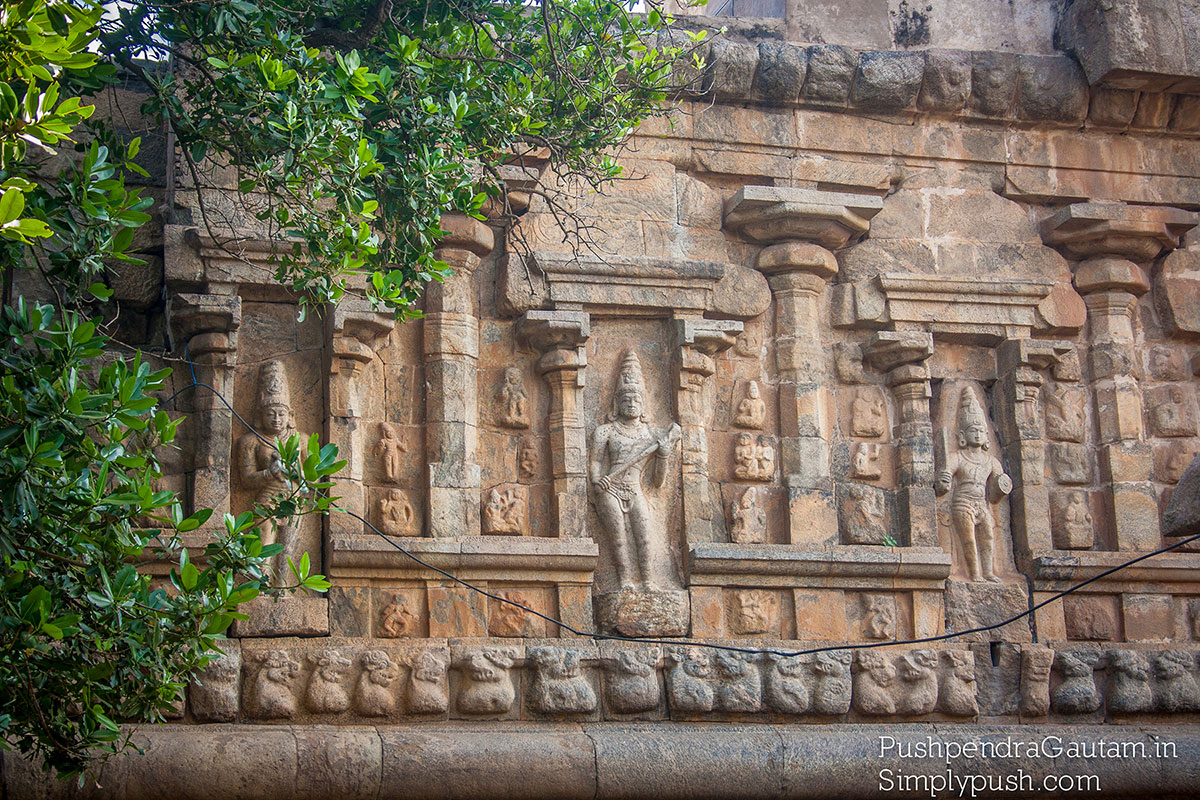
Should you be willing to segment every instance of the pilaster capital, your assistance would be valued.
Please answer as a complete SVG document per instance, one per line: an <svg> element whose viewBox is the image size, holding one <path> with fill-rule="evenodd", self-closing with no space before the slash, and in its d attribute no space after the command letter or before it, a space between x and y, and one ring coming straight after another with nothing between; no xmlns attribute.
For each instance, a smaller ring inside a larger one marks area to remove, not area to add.
<svg viewBox="0 0 1200 800"><path fill-rule="evenodd" d="M168 329L173 340L178 345L190 344L194 337L209 334L218 335L205 337L209 350L221 349L228 350L236 349L236 336L242 320L242 305L240 297L233 295L179 293L171 296L167 306ZM224 346L219 346L217 340L224 336Z"/></svg>
<svg viewBox="0 0 1200 800"><path fill-rule="evenodd" d="M890 372L906 365L914 365L923 366L923 362L933 354L933 334L920 332L878 331L863 346L864 360L874 368L884 372Z"/></svg>
<svg viewBox="0 0 1200 800"><path fill-rule="evenodd" d="M1070 204L1041 222L1040 229L1044 243L1059 250L1069 257L1080 259L1098 256L1117 256L1144 263L1153 259L1165 250L1172 250L1178 247L1183 234L1198 224L1200 215L1168 207L1127 205L1120 203L1089 203Z"/></svg>
<svg viewBox="0 0 1200 800"><path fill-rule="evenodd" d="M788 242L811 242L834 251L854 241L867 232L871 218L882 209L882 199L875 195L845 193L793 187L743 186L725 203L724 227L748 240L765 244Z"/></svg>

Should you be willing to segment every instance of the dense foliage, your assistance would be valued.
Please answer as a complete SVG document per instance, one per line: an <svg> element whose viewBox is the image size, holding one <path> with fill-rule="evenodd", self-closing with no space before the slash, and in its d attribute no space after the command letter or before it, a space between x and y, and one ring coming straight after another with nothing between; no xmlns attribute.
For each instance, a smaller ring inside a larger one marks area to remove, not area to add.
<svg viewBox="0 0 1200 800"><path fill-rule="evenodd" d="M561 170L598 182L619 172L605 154L663 99L678 47L657 47L665 22L655 9L643 17L605 0L416 2L397 0L176 0L112 4L107 15L95 0L23 0L0 7L0 263L4 270L0 402L0 742L41 758L61 775L76 775L126 742L121 722L159 719L175 707L188 680L202 667L244 602L263 592L327 587L303 559L278 576L267 566L280 545L262 546L257 527L261 519L329 510L329 476L342 467L332 446L292 439L277 444L289 488L270 505L225 520L201 557L183 547L180 535L207 525L209 510L186 514L174 493L154 488L161 471L154 454L171 445L178 423L164 409L168 372L115 348L105 329L115 316L104 274L136 259L131 250L136 228L148 222L151 201L125 182L138 172L139 140L122 138L94 116L91 97L132 73L150 89L148 109L170 126L195 185L232 171L233 181L214 190L241 197L240 219L195 219L220 239L237 229L292 242L279 256L279 276L313 303L332 301L353 285L403 316L426 282L445 273L433 254L443 213L457 211L503 219L509 212L501 170L535 149ZM13 277L17 270L38 270L45 290L36 298L18 296ZM174 564L168 579L153 580L140 568L151 562Z"/></svg>

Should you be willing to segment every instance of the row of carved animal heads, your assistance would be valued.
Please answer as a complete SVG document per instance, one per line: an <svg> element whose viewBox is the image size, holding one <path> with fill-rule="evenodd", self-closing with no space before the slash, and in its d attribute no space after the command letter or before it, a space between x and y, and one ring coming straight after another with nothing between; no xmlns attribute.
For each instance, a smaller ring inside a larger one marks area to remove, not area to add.
<svg viewBox="0 0 1200 800"><path fill-rule="evenodd" d="M929 714L938 711L951 716L975 716L978 712L974 653L963 650L936 651L929 648L898 653L870 650L857 651L854 665L853 708L860 713L873 716L892 715L912 716Z"/></svg>
<svg viewBox="0 0 1200 800"><path fill-rule="evenodd" d="M1181 650L1147 651L1113 649L1105 651L1089 650L1060 651L1054 658L1054 669L1061 678L1050 694L1050 706L1054 712L1067 715L1092 714L1104 708L1110 713L1172 713L1200 711L1200 684L1197 680L1197 653ZM1106 680L1098 680L1093 671L1103 669L1106 674Z"/></svg>

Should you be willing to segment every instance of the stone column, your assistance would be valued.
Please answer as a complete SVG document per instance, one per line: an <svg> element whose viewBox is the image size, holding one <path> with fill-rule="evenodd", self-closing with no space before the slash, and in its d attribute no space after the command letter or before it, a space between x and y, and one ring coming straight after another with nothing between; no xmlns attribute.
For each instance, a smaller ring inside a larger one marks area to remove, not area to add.
<svg viewBox="0 0 1200 800"><path fill-rule="evenodd" d="M1149 263L1163 251L1177 247L1183 233L1196 225L1197 216L1176 209L1099 203L1082 203L1068 206L1041 223L1043 241L1079 261L1074 270L1074 284L1087 305L1091 376L1100 440L1102 481L1110 492L1111 512L1119 551L1153 550L1161 544L1157 504L1151 481L1152 453L1144 433L1142 393L1135 369L1137 358L1133 311L1138 298L1150 290L1148 278L1139 263Z"/></svg>
<svg viewBox="0 0 1200 800"><path fill-rule="evenodd" d="M232 295L180 293L172 296L168 308L169 326L177 351L188 353L197 382L211 386L224 399L232 404L234 367L242 313L240 297ZM215 525L230 511L230 485L232 444L234 437L232 412L212 391L196 387L190 395L191 419L195 431L189 491L191 511L201 508L213 508Z"/></svg>
<svg viewBox="0 0 1200 800"><path fill-rule="evenodd" d="M1009 469L1014 486L1010 499L1014 554L1019 561L1052 549L1049 497L1044 481L1046 449L1039 410L1039 395L1044 381L1040 371L1058 362L1074 350L1070 343L1018 339L1003 341L998 349L999 378L997 386L996 422L1001 441L1009 456Z"/></svg>
<svg viewBox="0 0 1200 800"><path fill-rule="evenodd" d="M865 234L871 218L882 208L882 200L875 196L792 188L745 186L726 203L724 224L747 239L768 245L758 255L757 268L767 276L776 305L776 355L778 375L781 436L780 456L789 505L789 542L822 545L835 535L838 527L830 464L830 393L824 384L826 357L820 333L822 297L826 283L837 273L838 265L833 252Z"/></svg>
<svg viewBox="0 0 1200 800"><path fill-rule="evenodd" d="M912 546L938 546L935 497L933 485L935 470L933 448L933 431L930 407L931 388L929 371L924 362L933 354L933 339L930 333L884 331L874 334L864 346L864 359L874 368L887 373L887 382L896 400L899 419L894 435L897 458L897 508L900 527L908 530L908 544Z"/></svg>
<svg viewBox="0 0 1200 800"><path fill-rule="evenodd" d="M584 384L584 369L586 365L586 342L590 335L590 318L586 312L533 310L523 315L517 323L518 334L542 354L537 364L538 370L550 387L550 409L548 423L551 451L557 533L558 537L581 537L586 535L587 491L587 450L586 431L578 413L579 393Z"/></svg>
<svg viewBox="0 0 1200 800"><path fill-rule="evenodd" d="M477 373L479 326L477 291L473 279L474 270L494 245L494 235L486 225L463 214L445 215L440 224L447 233L434 254L455 271L442 282L430 284L426 294L426 315L424 323L424 348L427 389L427 457L429 465L428 531L432 538L454 538L480 534L480 495L481 471L476 459L478 414Z"/></svg>
<svg viewBox="0 0 1200 800"><path fill-rule="evenodd" d="M329 408L327 439L338 447L340 457L347 461L347 466L335 479L336 485L333 491L341 506L364 517L369 517L363 483L364 452L372 446L363 440L363 397L368 388L363 386L363 374L366 366L375 360L375 345L394 328L394 319L390 314L373 311L365 300L345 298L336 306L330 319ZM356 535L363 532L362 523L342 513L328 516L330 534Z"/></svg>
<svg viewBox="0 0 1200 800"><path fill-rule="evenodd" d="M714 356L732 346L743 325L737 321L689 318L675 320L676 345L679 351L679 387L677 393L677 412L682 431L682 478L684 530L689 543L715 541L714 506L709 492L708 451L707 431L713 426L714 400L706 390L708 380L716 371Z"/></svg>

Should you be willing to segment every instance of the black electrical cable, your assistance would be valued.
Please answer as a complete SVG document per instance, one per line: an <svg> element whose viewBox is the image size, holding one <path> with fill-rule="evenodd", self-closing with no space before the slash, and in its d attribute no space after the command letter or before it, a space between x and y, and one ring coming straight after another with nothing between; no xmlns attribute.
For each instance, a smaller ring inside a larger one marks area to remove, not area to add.
<svg viewBox="0 0 1200 800"><path fill-rule="evenodd" d="M438 574L483 596L522 610L578 637L601 641L618 641L681 647L698 647L721 651L788 658L830 652L848 651L942 642L973 634L992 631L1026 618L1050 604L1108 576L1148 559L1177 549L1200 539L1199 533L1152 552L1145 553L1101 572L1045 599L1021 613L997 623L941 635L903 640L855 644L832 645L793 651L733 646L681 638L661 639L594 633L580 630L560 620L483 589L423 560L394 541L359 514L335 505L331 509L343 513L363 523L385 542L420 566ZM171 402L184 391L193 388L202 388L209 391L260 441L278 450L277 446L257 432L213 386L197 381L189 352L184 348L191 371L192 383L178 390L164 401L164 405Z"/></svg>

